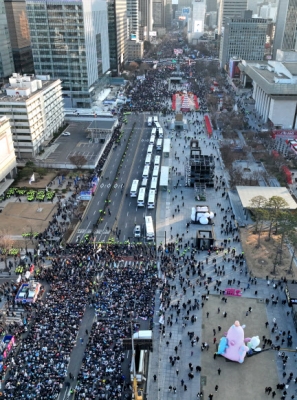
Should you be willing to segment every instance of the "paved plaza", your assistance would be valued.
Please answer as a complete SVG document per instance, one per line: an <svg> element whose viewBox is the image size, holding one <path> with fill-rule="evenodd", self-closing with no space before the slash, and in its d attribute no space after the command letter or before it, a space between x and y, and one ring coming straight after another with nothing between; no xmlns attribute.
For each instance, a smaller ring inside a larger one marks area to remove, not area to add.
<svg viewBox="0 0 297 400"><path fill-rule="evenodd" d="M288 382L286 400L295 395L295 349L297 342L290 308L286 305L282 305L281 301L285 299L284 284L274 289L262 279L258 279L256 285L248 281L250 277L248 267L245 263L242 268L232 269L232 262L223 261L224 252L208 256L207 251L195 253L195 260L203 263L205 276L213 278L208 287L209 292L208 301L202 301L202 295L208 294L205 286L196 285L197 274L188 278L195 287L195 294L189 286L184 296L180 285L178 272L171 278L162 274L163 279L167 278L169 286L176 286L176 289L170 291L172 306L180 300L180 304L197 299L201 309L189 312L198 319L192 324L190 320L183 328L184 318L187 314L183 307L179 316L174 308L169 308L165 314L165 338L159 331L159 312L155 314L154 335L155 341L154 350L150 357L147 390L147 400L188 399L197 399L197 393L203 392L203 399L208 399L211 393L214 399L251 399L260 400L266 398L265 387L270 387L276 391L276 399L280 399L284 390L277 390L275 385L287 382L290 372L294 374L293 380ZM191 208L199 203L195 201L193 188L185 188L183 180L186 159L189 155L189 140L185 141L185 136L192 138L196 129L191 125L190 132L178 134L167 131L166 136L172 138L172 147L169 159L163 158L162 165L178 168L176 172L171 174L171 181L167 192L159 192L157 212L157 244L176 241L176 234L183 237L183 243L195 243L196 232L202 226L190 224L188 229L185 224L190 222ZM242 325L246 325L245 337L260 336L260 347L264 344L262 337L270 338L275 345L282 344L275 339L279 330L293 333L293 346L286 349L286 342L281 347L288 359L285 371L287 376L283 377L283 363L276 350L269 350L245 360L243 364L228 362L222 357L213 358L216 347L213 343L213 329L216 329L217 342L235 321L239 320ZM216 213L214 220L214 229L218 246L225 239L231 238L230 247L235 248L236 254L241 254L242 250L240 242L233 242L232 236L221 233L221 224L225 224L223 217L230 214L227 209L233 207L226 195L222 198L222 191L210 188L206 190L206 200L202 205L208 205L210 210ZM217 148L220 137L218 132L214 132L213 139L209 140L205 135L196 135L203 154L213 154L216 159L215 175L226 180L226 171L222 169ZM220 290L227 288L227 280L235 279L234 287L242 288L242 298L228 297L227 303L222 302L222 298L215 289L217 279L221 281ZM218 276L214 270L213 257L218 267L224 265L225 275ZM266 305L265 300L273 295L278 298L278 306ZM199 343L192 346L187 332L192 332L199 337ZM181 358L173 367L168 357L176 356L175 346L178 346L177 355ZM189 379L189 363L193 364L194 379ZM209 351L201 351L201 342L209 343ZM277 321L278 329L272 334L273 318ZM186 278L186 267L179 268L181 276ZM160 291L157 295L156 311L160 304ZM166 324L167 318L172 315L172 326ZM201 373L196 373L195 366L201 366ZM176 387L176 394L168 389ZM246 316L249 306L253 311ZM217 328L219 324L222 329L219 335ZM223 318L223 312L227 312L227 317ZM154 374L158 375L155 382L153 378ZM186 251L186 256L190 256L190 251ZM269 324L268 329L265 325L266 320ZM181 379L187 387L182 386ZM177 212L177 204L181 209ZM222 370L218 376L218 368ZM214 392L217 384L218 391ZM199 115L200 121L204 117ZM205 318L208 311L209 317Z"/></svg>

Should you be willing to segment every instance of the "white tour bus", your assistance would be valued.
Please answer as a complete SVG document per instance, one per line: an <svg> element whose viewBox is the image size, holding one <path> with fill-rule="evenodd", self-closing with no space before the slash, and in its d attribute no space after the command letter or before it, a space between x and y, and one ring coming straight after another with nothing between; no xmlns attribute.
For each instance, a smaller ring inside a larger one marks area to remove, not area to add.
<svg viewBox="0 0 297 400"><path fill-rule="evenodd" d="M156 124L157 122L158 124L158 117L157 116L153 116L153 122L155 126Z"/></svg>
<svg viewBox="0 0 297 400"><path fill-rule="evenodd" d="M154 240L155 236L154 234L154 230L153 221L151 216L145 216L145 222L146 234L146 238L149 242L149 240Z"/></svg>
<svg viewBox="0 0 297 400"><path fill-rule="evenodd" d="M153 135L151 135L149 142L150 145L154 145L155 141L155 136Z"/></svg>
<svg viewBox="0 0 297 400"><path fill-rule="evenodd" d="M152 176L155 177L157 177L158 179L159 173L159 168L161 167L157 166L154 166L153 172Z"/></svg>
<svg viewBox="0 0 297 400"><path fill-rule="evenodd" d="M150 170L150 166L146 165L145 165L142 176L142 178L148 178Z"/></svg>
<svg viewBox="0 0 297 400"><path fill-rule="evenodd" d="M153 122L153 121L152 117L148 117L148 119L147 123L149 127L151 127Z"/></svg>
<svg viewBox="0 0 297 400"><path fill-rule="evenodd" d="M161 138L157 140L156 149L158 151L162 151L162 145L163 141Z"/></svg>
<svg viewBox="0 0 297 400"><path fill-rule="evenodd" d="M153 191L152 188L149 192L148 199L148 204L147 202L148 209L152 209L155 208L155 198L156 194L154 189Z"/></svg>
<svg viewBox="0 0 297 400"><path fill-rule="evenodd" d="M151 182L150 190L151 188L151 190L155 190L156 194L157 193L158 179L157 177L152 177Z"/></svg>
<svg viewBox="0 0 297 400"><path fill-rule="evenodd" d="M143 187L142 186L139 190L139 192L137 200L137 206L140 207L144 207L145 205L145 195L146 189Z"/></svg>
<svg viewBox="0 0 297 400"><path fill-rule="evenodd" d="M159 166L160 165L161 157L160 155L156 155L154 159L154 166Z"/></svg>
<svg viewBox="0 0 297 400"><path fill-rule="evenodd" d="M156 128L152 128L151 135L155 135L155 137L157 133Z"/></svg>
<svg viewBox="0 0 297 400"><path fill-rule="evenodd" d="M146 165L150 165L151 161L152 155L153 154L149 153L146 155L145 164Z"/></svg>
<svg viewBox="0 0 297 400"><path fill-rule="evenodd" d="M159 138L163 138L164 133L163 132L163 128L160 128L158 131Z"/></svg>
<svg viewBox="0 0 297 400"><path fill-rule="evenodd" d="M153 145L150 144L148 147L147 152L149 154L153 152Z"/></svg>
<svg viewBox="0 0 297 400"><path fill-rule="evenodd" d="M137 197L138 188L139 182L139 180L133 180L130 192L130 197Z"/></svg>

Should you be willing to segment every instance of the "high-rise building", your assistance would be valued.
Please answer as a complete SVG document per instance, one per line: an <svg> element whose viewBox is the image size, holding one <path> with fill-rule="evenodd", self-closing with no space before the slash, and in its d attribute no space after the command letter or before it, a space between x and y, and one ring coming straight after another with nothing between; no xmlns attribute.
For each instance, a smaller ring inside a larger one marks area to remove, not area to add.
<svg viewBox="0 0 297 400"><path fill-rule="evenodd" d="M207 12L217 12L218 8L218 1L216 0L207 0L206 3L207 8Z"/></svg>
<svg viewBox="0 0 297 400"><path fill-rule="evenodd" d="M89 108L95 95L95 89L103 87L107 82L106 74L110 66L109 57L108 25L107 16L107 3L103 0L52 0L48 1L32 0L27 0L27 13L30 31L35 72L40 75L50 75L55 79L61 79L65 106L69 108Z"/></svg>
<svg viewBox="0 0 297 400"><path fill-rule="evenodd" d="M129 36L129 40L134 40L138 41L139 39L139 7L138 0L127 0L127 16L129 24L129 30L128 34Z"/></svg>
<svg viewBox="0 0 297 400"><path fill-rule="evenodd" d="M286 50L297 50L297 0L279 0L276 22L273 50L273 57L275 60L277 49Z"/></svg>
<svg viewBox="0 0 297 400"><path fill-rule="evenodd" d="M153 0L153 26L154 30L156 28L165 27L165 1L163 0Z"/></svg>
<svg viewBox="0 0 297 400"><path fill-rule="evenodd" d="M13 58L12 53L11 44L9 35L7 19L4 4L4 0L0 0L0 78L4 78L10 76L14 70Z"/></svg>
<svg viewBox="0 0 297 400"><path fill-rule="evenodd" d="M225 25L226 18L241 17L243 10L244 12L247 8L247 0L220 0L219 10L218 21L218 33L220 34L222 33L222 29Z"/></svg>
<svg viewBox="0 0 297 400"><path fill-rule="evenodd" d="M200 2L193 1L192 6L192 37L195 38L199 37L197 36L202 36L204 32L204 26L206 10L206 1L204 0L198 1Z"/></svg>
<svg viewBox="0 0 297 400"><path fill-rule="evenodd" d="M12 50L13 59L14 63L14 71L18 73L34 73L34 68L29 29L26 8L26 0L4 0L5 7L8 24L8 27Z"/></svg>
<svg viewBox="0 0 297 400"><path fill-rule="evenodd" d="M107 0L108 10L108 26L109 42L110 64L110 68L113 74L116 75L120 72L124 64L127 60L127 42L128 38L127 27L127 0Z"/></svg>
<svg viewBox="0 0 297 400"><path fill-rule="evenodd" d="M149 38L149 32L152 31L152 23L153 23L152 19L152 14L153 0L139 0L138 4L139 16L139 39L142 40L148 40Z"/></svg>
<svg viewBox="0 0 297 400"><path fill-rule="evenodd" d="M220 54L219 58L220 60L220 67L223 68L227 65L228 67L230 59L259 60L259 61L263 60L265 47L267 27L270 20L259 18L251 18L252 12L246 11L244 18L227 18L226 21L223 35L221 39Z"/></svg>
<svg viewBox="0 0 297 400"><path fill-rule="evenodd" d="M64 111L61 87L61 80L56 80L52 81L49 76L36 77L28 76L24 76L14 73L9 80L9 84L5 85L5 89L6 93L0 95L0 116L4 115L10 118L11 129L16 153L19 158L31 158L36 156L42 149L45 141L52 138L54 133L61 127L64 121Z"/></svg>

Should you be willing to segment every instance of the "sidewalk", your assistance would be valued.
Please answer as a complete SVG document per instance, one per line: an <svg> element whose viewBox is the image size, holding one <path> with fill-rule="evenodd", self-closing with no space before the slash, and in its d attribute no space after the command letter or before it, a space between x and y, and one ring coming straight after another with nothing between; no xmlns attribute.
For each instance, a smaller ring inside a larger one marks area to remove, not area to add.
<svg viewBox="0 0 297 400"><path fill-rule="evenodd" d="M192 380L188 379L187 374L189 370L188 363L192 361L194 366L200 365L201 357L200 346L193 350L187 334L188 328L182 329L181 322L173 323L172 327L166 325L167 318L171 313L175 322L176 312L167 310L165 317L165 325L166 339L160 337L158 326L158 317L157 312L154 319L154 351L150 357L148 381L147 386L148 400L166 400L172 399L174 393L169 391L169 386L177 386L177 398L195 399L198 392L203 391L204 385L207 379L203 374L197 376ZM170 157L162 160L162 165L178 167L178 174L172 176L168 192L158 192L157 221L157 244L164 241L166 231L167 243L175 240L177 234L184 235L183 244L187 242L195 243L196 231L204 226L191 224L187 232L186 223L190 221L191 207L196 205L193 188L184 187L184 182L180 179L184 174L184 163L189 154L189 143L184 147L184 139L173 138ZM286 370L289 376L289 371L295 371L295 358L292 352L297 345L296 333L291 315L286 314L290 309L287 305L283 306L281 302L285 297L284 288L275 290L262 279L258 279L257 286L244 291L242 297L254 299L260 302L270 297L273 290L275 296L279 296L279 301L277 307L270 305L266 307L267 315L263 315L263 324L267 319L270 327L274 326L271 319L276 318L279 328L292 331L293 339L293 347L284 352L289 356ZM221 235L221 224L225 223L223 219L224 214L217 206L217 202L221 203L221 207L226 208L230 207L230 202L213 189L206 189L206 201L202 204L207 204L212 212L216 212L214 228L218 244L228 236ZM231 263L224 262L226 275L220 277L222 281L220 289L226 288L228 279L233 278L240 281L240 288L247 288L249 275L241 274L239 267L235 273L231 268ZM171 290L171 304L175 304L179 300L186 303L190 299L197 298L201 301L200 296L206 291L202 288L196 287L196 296L192 296L188 289L186 296L182 295L178 278L168 280L170 285L176 285L178 292L177 297ZM194 257L198 261L204 261L206 276L211 276L214 282L218 278L213 269L212 260L215 256L218 265L222 265L223 254L209 256L208 264L205 266L206 252L201 252ZM203 338L203 330L202 311L200 307L200 311L196 310L197 321L188 329L200 337L200 345ZM203 154L217 154L212 145L217 142L197 135ZM173 368L169 362L169 356L175 356L174 348L178 343L182 339L182 348L177 351L181 358L178 364L179 374L176 374L176 364ZM282 363L276 352L271 351L270 354L276 365L279 381L274 384L285 382L282 376ZM215 175L222 175L226 178L225 171L221 169L220 163L216 159L216 166ZM237 255L242 252L241 244L237 242L231 242L231 247L235 247ZM295 394L295 387L291 384L287 390L290 395ZM255 388L256 392L263 393L258 399L264 399L264 388ZM186 394L181 385L181 378L185 381L187 388ZM214 293L215 282L209 285L210 294ZM177 189L173 189L179 179L181 185ZM193 124L190 131L186 136L193 136ZM190 276L192 284L196 280L197 276ZM181 162L174 159L175 150ZM176 213L176 205L179 204L181 211ZM157 382L153 381L153 374L157 374ZM272 334L272 339L274 344L276 334ZM194 351L194 363L190 351ZM156 311L159 304L158 293ZM166 137L172 137L167 132ZM179 320L185 314L181 313ZM181 276L185 276L184 269ZM173 334L169 339L169 332ZM165 345L168 340L170 345ZM218 398L215 393L214 399ZM256 289L258 294L254 295ZM204 118L199 115L199 119ZM210 393L205 393L205 397Z"/></svg>

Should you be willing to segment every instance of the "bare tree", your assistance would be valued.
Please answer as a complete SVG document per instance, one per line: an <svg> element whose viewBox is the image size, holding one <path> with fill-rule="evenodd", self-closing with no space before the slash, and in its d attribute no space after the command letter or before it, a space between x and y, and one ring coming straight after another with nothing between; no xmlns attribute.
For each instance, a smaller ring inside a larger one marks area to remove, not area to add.
<svg viewBox="0 0 297 400"><path fill-rule="evenodd" d="M261 241L261 236L264 226L265 221L267 220L268 214L266 207L267 201L267 199L263 196L259 195L254 197L250 200L250 206L254 215L256 219L255 226L254 224L255 229L255 233L259 234L258 235L258 242L257 247L261 247L260 239Z"/></svg>
<svg viewBox="0 0 297 400"><path fill-rule="evenodd" d="M269 218L270 224L269 229L268 240L270 240L271 239L272 229L274 226L277 234L279 219L282 219L282 213L285 212L288 207L288 204L286 200L279 196L273 196L268 200L267 205L267 207L269 211Z"/></svg>
<svg viewBox="0 0 297 400"><path fill-rule="evenodd" d="M86 164L87 160L83 155L73 155L68 157L71 163L77 167L79 169Z"/></svg>
<svg viewBox="0 0 297 400"><path fill-rule="evenodd" d="M0 243L1 255L3 256L5 264L6 269L8 268L7 263L7 259L9 255L10 250L12 247L14 243L14 241L12 237L9 233L9 232L5 230L1 230L0 233Z"/></svg>

